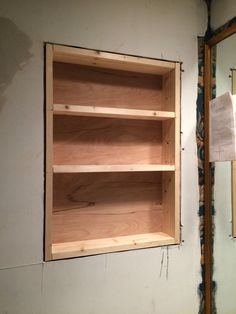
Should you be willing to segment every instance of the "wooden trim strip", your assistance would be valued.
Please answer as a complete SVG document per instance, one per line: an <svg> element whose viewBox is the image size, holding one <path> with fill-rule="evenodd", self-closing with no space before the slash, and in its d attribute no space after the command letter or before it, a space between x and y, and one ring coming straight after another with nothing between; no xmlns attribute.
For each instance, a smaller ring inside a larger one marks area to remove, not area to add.
<svg viewBox="0 0 236 314"><path fill-rule="evenodd" d="M236 24L233 24L231 27L227 28L214 36L207 42L207 45L211 47L215 45L228 37L235 33L236 33Z"/></svg>

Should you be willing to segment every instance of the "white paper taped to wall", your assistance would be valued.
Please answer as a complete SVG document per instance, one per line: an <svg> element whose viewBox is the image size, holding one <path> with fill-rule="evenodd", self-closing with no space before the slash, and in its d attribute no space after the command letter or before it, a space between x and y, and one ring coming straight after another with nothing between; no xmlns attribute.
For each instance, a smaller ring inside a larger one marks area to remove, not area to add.
<svg viewBox="0 0 236 314"><path fill-rule="evenodd" d="M232 160L236 160L236 95L232 96L230 92L228 92L210 101L210 157L210 162Z"/></svg>

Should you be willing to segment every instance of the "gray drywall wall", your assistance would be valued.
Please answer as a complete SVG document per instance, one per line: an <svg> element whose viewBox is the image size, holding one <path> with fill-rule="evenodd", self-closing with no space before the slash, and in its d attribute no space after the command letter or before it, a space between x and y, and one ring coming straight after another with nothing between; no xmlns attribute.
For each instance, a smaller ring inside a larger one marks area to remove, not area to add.
<svg viewBox="0 0 236 314"><path fill-rule="evenodd" d="M20 1L2 0L0 4L0 55L1 59L0 80L0 138L1 142L0 237L0 314L137 314L189 314L198 312L199 301L197 291L201 279L200 270L200 253L199 234L197 160L195 135L198 64L197 36L204 33L206 22L205 7L201 0L183 0L179 1L165 0L137 0L124 1L92 0L82 1L28 0ZM183 244L179 246L149 249L101 255L47 263L43 263L44 164L44 41L151 57L182 61L184 70L182 77L182 145L183 149L182 158L181 216Z"/></svg>
<svg viewBox="0 0 236 314"><path fill-rule="evenodd" d="M212 15L211 20L213 29L216 29L220 27L230 20L231 19L236 16L236 1L232 0L223 0L225 1L219 0L213 0L212 3Z"/></svg>

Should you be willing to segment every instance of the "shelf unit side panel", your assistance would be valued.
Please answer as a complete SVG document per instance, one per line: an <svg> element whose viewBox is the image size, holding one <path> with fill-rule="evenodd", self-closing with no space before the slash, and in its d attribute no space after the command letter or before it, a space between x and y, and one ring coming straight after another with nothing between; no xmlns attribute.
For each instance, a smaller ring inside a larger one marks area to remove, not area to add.
<svg viewBox="0 0 236 314"><path fill-rule="evenodd" d="M176 111L175 105L176 97L176 85L175 87L176 81L176 68L170 72L164 75L162 79L163 88L162 99L162 103L163 105L162 110L171 111Z"/></svg>
<svg viewBox="0 0 236 314"><path fill-rule="evenodd" d="M175 231L175 222L176 224L175 217L175 209L176 211L175 205L175 201L176 197L175 192L175 173L167 172L166 173L162 173L162 196L164 212L163 228L163 232L164 232L173 237L175 237L176 236Z"/></svg>
<svg viewBox="0 0 236 314"><path fill-rule="evenodd" d="M162 156L163 164L171 164L175 165L176 145L176 141L175 143L176 137L175 133L176 131L176 121L175 119L171 119L162 122Z"/></svg>
<svg viewBox="0 0 236 314"><path fill-rule="evenodd" d="M175 78L175 116L176 114L175 121L175 176L175 238L177 242L180 242L180 232L181 210L181 106L180 108L181 100L181 65L178 63L176 63Z"/></svg>
<svg viewBox="0 0 236 314"><path fill-rule="evenodd" d="M169 110L171 107L175 112L175 119L172 121L163 121L163 158L168 162L172 161L175 166L175 173L163 173L163 205L166 210L165 217L165 227L164 231L174 237L178 244L180 240L180 195L181 191L180 186L180 154L181 150L180 135L180 64L176 63L175 71L172 72L171 75L167 76L164 84L166 91L167 96L165 105L167 105Z"/></svg>

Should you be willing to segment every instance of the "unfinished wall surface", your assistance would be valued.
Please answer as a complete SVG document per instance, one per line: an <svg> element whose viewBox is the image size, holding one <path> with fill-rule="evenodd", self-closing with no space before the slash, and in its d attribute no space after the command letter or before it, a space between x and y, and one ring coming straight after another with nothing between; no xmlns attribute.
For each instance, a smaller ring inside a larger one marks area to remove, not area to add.
<svg viewBox="0 0 236 314"><path fill-rule="evenodd" d="M195 131L196 125L197 73L197 36L204 33L206 22L205 6L202 0L183 1L161 0L100 1L90 0L84 1L26 0L22 1L2 0L0 6L1 15L0 20L0 133L1 144L0 233L0 314L93 314L178 314L198 313L199 301L197 290L201 280L200 269L200 252L199 237L197 161ZM181 202L182 238L184 242L179 246L139 250L120 253L107 254L54 262L43 263L44 184L44 42L50 42L157 58L183 61L182 88L182 186Z"/></svg>

